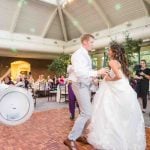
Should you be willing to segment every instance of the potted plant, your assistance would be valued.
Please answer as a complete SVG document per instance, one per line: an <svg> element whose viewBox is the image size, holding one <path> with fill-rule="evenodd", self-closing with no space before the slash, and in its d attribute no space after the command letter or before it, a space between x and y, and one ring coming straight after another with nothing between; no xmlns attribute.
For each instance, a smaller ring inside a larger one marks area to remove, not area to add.
<svg viewBox="0 0 150 150"><path fill-rule="evenodd" d="M64 75L66 75L67 71L67 67L70 62L70 55L68 54L63 53L61 54L60 55L60 56L54 60L53 61L49 66L48 64L48 69L49 71L53 71L57 76Z"/></svg>

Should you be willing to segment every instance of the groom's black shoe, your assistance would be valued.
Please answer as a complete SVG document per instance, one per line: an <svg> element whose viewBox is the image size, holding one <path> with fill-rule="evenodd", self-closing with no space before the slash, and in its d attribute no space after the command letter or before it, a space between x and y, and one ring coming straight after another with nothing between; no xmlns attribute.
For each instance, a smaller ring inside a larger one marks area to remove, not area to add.
<svg viewBox="0 0 150 150"><path fill-rule="evenodd" d="M75 119L74 115L71 115L70 118L70 120L74 120Z"/></svg>
<svg viewBox="0 0 150 150"><path fill-rule="evenodd" d="M80 142L84 144L89 144L86 137L84 136L80 136L76 141Z"/></svg>

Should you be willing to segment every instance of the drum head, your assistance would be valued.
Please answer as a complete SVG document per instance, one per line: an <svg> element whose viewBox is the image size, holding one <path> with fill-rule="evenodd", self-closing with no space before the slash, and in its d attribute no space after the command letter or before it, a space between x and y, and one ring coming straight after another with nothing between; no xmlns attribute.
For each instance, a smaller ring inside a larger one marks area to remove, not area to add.
<svg viewBox="0 0 150 150"><path fill-rule="evenodd" d="M28 90L22 88L16 87L12 86L14 87L9 87L6 89L0 92L0 122L2 122L4 124L13 126L14 125L22 124L23 123L30 118L33 112L34 108L34 104L33 99L31 93L27 91Z"/></svg>

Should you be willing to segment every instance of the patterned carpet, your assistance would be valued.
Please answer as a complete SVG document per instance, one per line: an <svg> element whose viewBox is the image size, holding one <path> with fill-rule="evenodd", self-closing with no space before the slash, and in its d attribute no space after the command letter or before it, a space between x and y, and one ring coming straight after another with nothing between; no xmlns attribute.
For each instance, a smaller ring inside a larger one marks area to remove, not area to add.
<svg viewBox="0 0 150 150"><path fill-rule="evenodd" d="M73 125L73 121L68 120L68 110L65 108L61 109L58 109L41 112L38 112L34 113L30 120L23 124L18 126L10 127L2 125L0 125L0 150L69 150L63 145L63 141L67 136L68 132L69 132ZM150 129L146 128L147 138L147 150L150 150ZM92 146L82 145L78 143L80 150L93 150Z"/></svg>

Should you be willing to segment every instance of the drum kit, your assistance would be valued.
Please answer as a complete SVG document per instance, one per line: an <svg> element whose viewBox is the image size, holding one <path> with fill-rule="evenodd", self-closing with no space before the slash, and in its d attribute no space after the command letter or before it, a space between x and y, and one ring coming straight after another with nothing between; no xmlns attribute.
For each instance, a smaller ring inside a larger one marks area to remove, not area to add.
<svg viewBox="0 0 150 150"><path fill-rule="evenodd" d="M18 125L23 123L28 120L31 116L34 110L34 104L31 92L19 87L4 85L6 84L0 84L0 124L3 123L1 124L12 126Z"/></svg>

